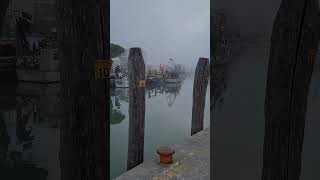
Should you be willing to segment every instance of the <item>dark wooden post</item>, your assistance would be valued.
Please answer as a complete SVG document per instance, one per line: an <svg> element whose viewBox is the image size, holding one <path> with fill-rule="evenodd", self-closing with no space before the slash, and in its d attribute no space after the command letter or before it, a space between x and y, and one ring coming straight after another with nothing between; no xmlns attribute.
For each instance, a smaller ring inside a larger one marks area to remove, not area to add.
<svg viewBox="0 0 320 180"><path fill-rule="evenodd" d="M193 135L202 130L203 130L204 109L205 107L206 94L210 71L209 62L208 58L200 58L197 65L195 72L194 84L193 89L193 97L192 116L192 120L191 135Z"/></svg>
<svg viewBox="0 0 320 180"><path fill-rule="evenodd" d="M110 112L110 83L109 79L96 79L95 69L98 62L102 64L107 63L110 58L109 18L109 1L105 0L57 0L57 29L59 44L59 49L61 53L61 90L64 106L64 118L61 123L61 145L60 154L61 176L61 180L80 180L84 179L101 180L105 180L110 178L109 167L109 134Z"/></svg>
<svg viewBox="0 0 320 180"><path fill-rule="evenodd" d="M144 144L144 134L145 112L145 88L143 82L140 82L145 80L145 66L143 57L142 52L140 48L131 48L130 51L128 60L129 80L129 129L128 154L127 169L129 170L133 168L139 164L143 162Z"/></svg>
<svg viewBox="0 0 320 180"><path fill-rule="evenodd" d="M8 6L9 6L9 0L1 0L0 3L0 34L2 31L2 29L4 21Z"/></svg>
<svg viewBox="0 0 320 180"><path fill-rule="evenodd" d="M23 42L25 33L26 33L24 29L26 29L22 26L24 26L21 21L21 18L17 18L15 28L16 26L16 58L21 59L22 57L23 59L24 53L25 48Z"/></svg>
<svg viewBox="0 0 320 180"><path fill-rule="evenodd" d="M283 0L275 20L271 41L270 57L268 70L265 103L265 132L264 145L263 168L262 180L299 180L301 168L301 159L304 135L305 119L307 104L308 92L313 69L314 62L319 40L319 30L318 26L319 16L319 9L317 0Z"/></svg>
<svg viewBox="0 0 320 180"><path fill-rule="evenodd" d="M10 138L7 130L7 126L4 120L3 115L4 114L0 113L0 166L4 167L3 166L4 162L5 163L7 157L8 146L10 142Z"/></svg>

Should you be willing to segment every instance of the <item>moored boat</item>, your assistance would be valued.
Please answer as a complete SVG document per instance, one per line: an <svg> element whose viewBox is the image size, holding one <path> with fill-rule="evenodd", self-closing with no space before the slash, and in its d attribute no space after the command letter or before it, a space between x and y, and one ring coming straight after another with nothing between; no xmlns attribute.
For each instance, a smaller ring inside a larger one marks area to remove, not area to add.
<svg viewBox="0 0 320 180"><path fill-rule="evenodd" d="M154 76L148 76L146 79L146 84L148 85L152 85L150 86L154 85L158 85L164 83L164 81L162 77Z"/></svg>
<svg viewBox="0 0 320 180"><path fill-rule="evenodd" d="M181 74L180 70L177 66L172 58L169 61L168 66L167 64L167 68L164 78L164 82L167 83L178 83L182 82L183 78L182 80L180 73Z"/></svg>
<svg viewBox="0 0 320 180"><path fill-rule="evenodd" d="M180 78L166 78L164 82L167 83L178 83L182 82L182 79Z"/></svg>

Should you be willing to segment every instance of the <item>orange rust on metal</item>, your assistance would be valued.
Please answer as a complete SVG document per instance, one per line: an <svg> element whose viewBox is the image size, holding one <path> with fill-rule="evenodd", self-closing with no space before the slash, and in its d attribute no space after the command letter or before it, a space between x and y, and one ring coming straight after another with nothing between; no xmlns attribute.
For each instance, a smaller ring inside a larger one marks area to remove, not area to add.
<svg viewBox="0 0 320 180"><path fill-rule="evenodd" d="M173 157L171 156L175 153L174 149L167 147L160 147L157 151L157 152L160 156L160 163L165 164L171 164L173 161Z"/></svg>

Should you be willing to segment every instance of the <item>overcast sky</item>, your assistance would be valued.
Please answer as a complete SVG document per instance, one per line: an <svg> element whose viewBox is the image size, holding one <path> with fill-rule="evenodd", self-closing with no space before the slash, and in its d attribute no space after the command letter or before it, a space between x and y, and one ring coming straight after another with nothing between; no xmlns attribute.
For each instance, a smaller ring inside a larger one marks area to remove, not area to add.
<svg viewBox="0 0 320 180"><path fill-rule="evenodd" d="M135 47L140 47L145 50L146 54L145 60L147 64L166 64L171 57L175 59L176 63L195 65L199 57L209 57L210 53L210 0L111 0L111 42L118 44L126 48Z"/></svg>

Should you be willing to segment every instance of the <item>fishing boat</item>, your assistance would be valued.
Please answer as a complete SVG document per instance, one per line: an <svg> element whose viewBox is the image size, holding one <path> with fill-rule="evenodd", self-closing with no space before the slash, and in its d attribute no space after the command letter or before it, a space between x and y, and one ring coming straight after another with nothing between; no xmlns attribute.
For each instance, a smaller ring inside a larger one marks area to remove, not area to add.
<svg viewBox="0 0 320 180"><path fill-rule="evenodd" d="M164 81L166 83L178 83L182 82L183 78L180 76L180 72L179 69L172 58L170 58L168 63L167 68L165 72Z"/></svg>
<svg viewBox="0 0 320 180"><path fill-rule="evenodd" d="M162 77L155 75L148 75L146 79L146 83L148 86L152 86L159 85L163 83L164 83L164 81Z"/></svg>
<svg viewBox="0 0 320 180"><path fill-rule="evenodd" d="M165 83L178 83L182 82L182 79L180 78L166 78L165 81Z"/></svg>

